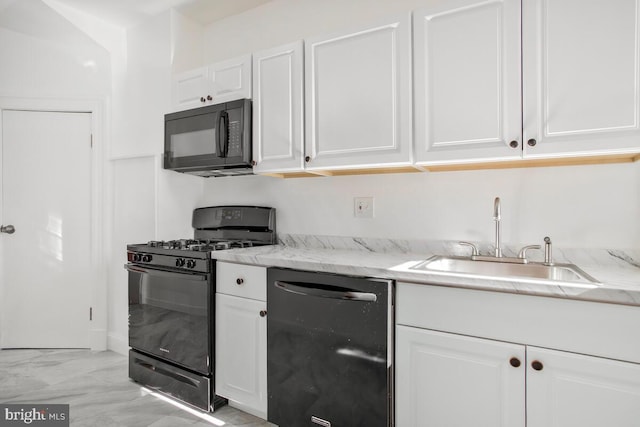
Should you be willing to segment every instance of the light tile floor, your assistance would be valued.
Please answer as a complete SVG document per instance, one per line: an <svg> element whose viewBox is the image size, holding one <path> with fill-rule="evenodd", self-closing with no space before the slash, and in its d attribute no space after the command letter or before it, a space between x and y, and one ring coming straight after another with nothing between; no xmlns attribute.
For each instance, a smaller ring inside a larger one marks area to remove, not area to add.
<svg viewBox="0 0 640 427"><path fill-rule="evenodd" d="M198 413L202 418L164 401L146 392L128 378L128 357L110 351L96 352L85 350L28 350L0 350L0 403L57 403L70 405L70 425L74 427L176 427L185 426L264 427L273 425L263 420L230 407L226 406L211 414Z"/></svg>

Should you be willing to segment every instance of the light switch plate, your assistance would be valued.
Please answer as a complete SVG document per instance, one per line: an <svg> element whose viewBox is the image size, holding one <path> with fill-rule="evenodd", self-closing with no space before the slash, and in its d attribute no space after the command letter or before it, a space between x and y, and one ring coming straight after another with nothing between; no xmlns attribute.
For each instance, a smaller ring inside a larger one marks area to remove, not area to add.
<svg viewBox="0 0 640 427"><path fill-rule="evenodd" d="M357 218L373 218L374 214L374 197L354 197L354 216Z"/></svg>

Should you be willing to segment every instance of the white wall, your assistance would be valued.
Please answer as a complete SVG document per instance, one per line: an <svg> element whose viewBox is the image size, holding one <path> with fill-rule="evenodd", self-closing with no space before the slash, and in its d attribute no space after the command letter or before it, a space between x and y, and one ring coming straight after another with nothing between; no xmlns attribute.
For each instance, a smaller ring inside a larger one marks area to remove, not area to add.
<svg viewBox="0 0 640 427"><path fill-rule="evenodd" d="M26 0L12 3L0 10L0 55L2 62L0 69L0 97L10 98L6 105L19 105L23 108L48 108L76 110L77 108L94 110L93 120L95 140L94 158L101 158L102 144L105 140L103 131L106 117L105 111L111 87L111 64L109 52L71 24L44 3L37 0ZM107 307L103 264L98 266L97 281L86 284L91 287L91 300L94 316L91 327L92 347L104 348L104 338L107 325ZM102 193L99 189L92 194L92 212L101 220ZM93 231L93 241L103 243L100 223ZM93 179L101 180L101 164L93 164ZM102 248L95 246L92 259L100 259ZM61 168L59 173L73 173L73 169Z"/></svg>
<svg viewBox="0 0 640 427"><path fill-rule="evenodd" d="M84 98L97 99L106 107L103 119L104 166L104 253L106 290L101 291L100 308L93 311L102 327L108 329L108 348L123 353L127 351L127 277L123 267L126 260L126 244L158 239L174 239L192 235L191 214L202 195L203 181L193 177L164 171L161 167L163 144L163 118L170 108L170 84L172 72L197 66L202 62L202 27L169 10L131 29L118 28L52 0L19 0L0 11L0 54L4 59L0 68L0 96L66 99Z"/></svg>
<svg viewBox="0 0 640 427"><path fill-rule="evenodd" d="M194 177L162 170L162 156L164 140L164 114L170 111L171 75L176 62L182 65L201 61L201 51L177 53L176 48L184 49L191 37L196 36L196 46L201 40L201 32L170 10L126 31L126 55L123 72L114 78L112 110L113 121L109 160L108 225L110 239L108 288L109 292L109 348L122 353L127 352L127 316L128 312L127 275L123 268L126 261L126 245L160 239L166 240L183 238L192 235L191 214L202 194L203 182Z"/></svg>
<svg viewBox="0 0 640 427"><path fill-rule="evenodd" d="M493 202L496 196L501 197L502 211L503 242L515 244L541 244L543 236L550 236L558 248L640 248L640 163L614 165L578 166L455 172L374 175L285 179L256 176L207 179L202 205L245 203L277 207L277 225L279 233L374 237L378 238L494 241ZM353 200L355 196L373 196L375 217L371 219L354 219Z"/></svg>
<svg viewBox="0 0 640 427"><path fill-rule="evenodd" d="M39 98L97 98L102 99L110 93L111 69L109 53L43 3L35 0L26 0L11 4L0 12L0 55L2 62L0 69L0 95L5 96Z"/></svg>
<svg viewBox="0 0 640 427"><path fill-rule="evenodd" d="M304 38L342 30L346 28L380 22L395 14L404 14L429 4L444 3L451 0L274 0L259 7L214 23L205 28L204 58L207 63L230 58L238 55L276 46Z"/></svg>
<svg viewBox="0 0 640 427"><path fill-rule="evenodd" d="M544 236L551 236L557 247L586 247L639 248L640 242L640 163L631 164L430 173L398 174L370 176L304 178L283 180L258 176L208 179L204 188L203 205L242 203L271 205L278 209L278 232L290 233L377 237L385 238L492 241L494 226L492 218L494 197L502 198L504 242L516 244L540 244ZM205 30L205 62L211 62L313 36L378 21L391 14L404 13L439 0L323 0L276 0L256 9L210 25ZM375 219L354 219L352 198L356 196L374 196Z"/></svg>

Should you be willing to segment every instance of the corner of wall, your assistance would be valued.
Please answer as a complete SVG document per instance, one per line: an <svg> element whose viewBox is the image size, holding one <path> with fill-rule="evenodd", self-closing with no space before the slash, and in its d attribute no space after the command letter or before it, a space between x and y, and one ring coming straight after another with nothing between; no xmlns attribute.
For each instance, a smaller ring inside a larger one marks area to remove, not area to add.
<svg viewBox="0 0 640 427"><path fill-rule="evenodd" d="M204 63L203 44L204 36L204 27L200 24L186 17L172 8L171 13L171 61L172 73L178 73L202 66Z"/></svg>

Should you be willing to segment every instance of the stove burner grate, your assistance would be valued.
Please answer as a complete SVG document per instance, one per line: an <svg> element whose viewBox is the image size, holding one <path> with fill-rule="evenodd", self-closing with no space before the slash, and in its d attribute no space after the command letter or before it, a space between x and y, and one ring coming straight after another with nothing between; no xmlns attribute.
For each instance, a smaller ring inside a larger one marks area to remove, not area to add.
<svg viewBox="0 0 640 427"><path fill-rule="evenodd" d="M211 251L223 250L235 248L243 248L255 246L251 240L206 240L184 239L179 240L161 241L150 241L146 244L150 247L165 249L175 249L191 251L198 251L202 252Z"/></svg>

